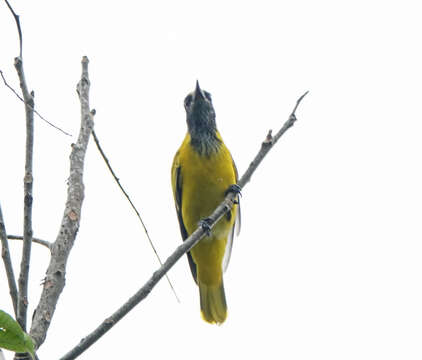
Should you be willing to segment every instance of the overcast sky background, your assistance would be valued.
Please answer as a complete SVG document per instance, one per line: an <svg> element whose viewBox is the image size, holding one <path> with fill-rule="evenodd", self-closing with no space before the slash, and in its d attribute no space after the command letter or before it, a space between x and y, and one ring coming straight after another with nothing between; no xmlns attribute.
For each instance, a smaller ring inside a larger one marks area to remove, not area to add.
<svg viewBox="0 0 422 360"><path fill-rule="evenodd" d="M420 36L422 28L418 1L150 1L12 1L22 21L24 65L29 88L34 90L36 107L44 117L74 135L67 137L35 117L33 235L53 242L58 232L65 202L71 142L75 142L80 123L79 102L75 90L81 71L80 61L83 54L90 58L91 106L96 109L95 130L113 167L139 210L161 257L165 259L181 241L170 185L170 169L173 157L186 132L183 98L194 88L196 79L212 95L219 129L242 175L269 129L278 129L288 117L299 95L311 91L297 111L298 121L270 153L242 193L242 230L234 245L231 262L224 279L229 310L228 320L221 326L212 326L200 320L198 292L185 257L168 273L182 302L178 304L166 281L161 281L148 298L79 358L84 359L144 358L217 359L240 358L295 359L420 359L422 330L422 248L421 87L422 81ZM39 351L40 360L57 359L69 350L137 291L159 266L138 220L113 181L93 142L89 144L85 165L86 194L79 233L68 262L66 286L57 307L46 342ZM21 234L23 213L24 108L11 91L0 84L0 199L8 234ZM15 23L4 3L0 1L0 68L13 88L20 88L12 62L19 50ZM49 261L48 250L34 244L30 278L29 320L39 298L42 279ZM3 265L0 269L0 308L12 313ZM16 278L20 260L21 242L11 241Z"/></svg>

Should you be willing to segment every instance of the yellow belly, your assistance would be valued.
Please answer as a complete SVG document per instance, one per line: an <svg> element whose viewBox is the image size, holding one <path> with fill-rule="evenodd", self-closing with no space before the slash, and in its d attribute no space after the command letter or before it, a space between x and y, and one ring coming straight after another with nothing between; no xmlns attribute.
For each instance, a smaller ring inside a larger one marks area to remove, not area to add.
<svg viewBox="0 0 422 360"><path fill-rule="evenodd" d="M183 189L182 194L182 218L189 236L196 229L200 220L209 216L223 200L228 187L236 182L236 174L231 156L225 145L221 145L219 151L209 156L199 155L186 140L180 150L180 163L182 170ZM219 285L222 280L222 263L229 233L234 223L235 208L233 208L229 217L224 216L214 227L210 236L206 237L191 250L192 257L197 267L197 273L198 281L210 285Z"/></svg>

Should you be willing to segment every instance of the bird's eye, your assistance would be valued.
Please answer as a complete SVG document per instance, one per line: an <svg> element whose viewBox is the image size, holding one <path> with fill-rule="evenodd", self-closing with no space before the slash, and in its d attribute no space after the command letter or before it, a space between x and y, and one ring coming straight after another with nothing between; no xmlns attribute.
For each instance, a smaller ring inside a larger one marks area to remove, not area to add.
<svg viewBox="0 0 422 360"><path fill-rule="evenodd" d="M188 95L185 99L184 104L186 109L187 108L190 106L190 105L192 101L192 95Z"/></svg>
<svg viewBox="0 0 422 360"><path fill-rule="evenodd" d="M205 91L204 90L205 97L211 102L212 101L211 98L211 94L209 92Z"/></svg>

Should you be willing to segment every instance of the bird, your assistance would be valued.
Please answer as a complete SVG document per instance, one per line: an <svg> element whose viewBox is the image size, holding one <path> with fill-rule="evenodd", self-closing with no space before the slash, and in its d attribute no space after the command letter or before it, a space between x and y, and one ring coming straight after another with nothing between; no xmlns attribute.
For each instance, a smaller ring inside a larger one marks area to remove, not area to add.
<svg viewBox="0 0 422 360"><path fill-rule="evenodd" d="M223 273L227 268L230 258L233 242L234 233L238 234L240 230L240 206L237 200L230 211L225 214L210 231L208 218L215 209L224 199L229 190L240 194L240 189L236 184L238 177L237 169L230 152L226 146L216 126L216 117L210 93L201 89L197 80L195 90L187 95L183 102L186 111L187 133L174 158L171 171L172 187L178 220L182 237L184 241L201 225L208 234L187 253L188 260L193 278L199 288L200 300L200 309L202 317L206 322L213 324L221 324L227 319L227 305L223 281Z"/></svg>

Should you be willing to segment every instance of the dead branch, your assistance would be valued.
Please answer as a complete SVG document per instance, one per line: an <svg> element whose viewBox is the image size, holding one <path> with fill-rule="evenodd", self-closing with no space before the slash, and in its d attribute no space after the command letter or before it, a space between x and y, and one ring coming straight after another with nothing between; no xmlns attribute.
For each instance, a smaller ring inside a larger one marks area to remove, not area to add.
<svg viewBox="0 0 422 360"><path fill-rule="evenodd" d="M17 320L25 332L26 329L26 321L28 300L27 296L30 260L32 241L32 208L33 198L32 194L33 182L32 168L33 162L34 124L34 93L28 90L24 73L22 58L18 56L15 60L15 67L20 81L20 85L25 105L26 123L25 169L24 182L24 215L23 244L22 257L20 267L20 273L18 281L18 287ZM17 22L19 25L19 19L17 18Z"/></svg>
<svg viewBox="0 0 422 360"><path fill-rule="evenodd" d="M36 348L39 348L44 341L51 321L54 314L57 302L65 284L66 265L68 257L73 246L79 227L81 216L81 210L84 197L84 191L83 176L85 156L89 139L94 125L93 118L94 111L90 112L89 99L89 93L90 83L88 73L88 58L83 56L82 63L82 76L77 86L77 90L81 105L81 126L77 142L73 144L70 156L70 175L68 181L68 194L64 212L59 232L56 239L51 248L52 255L47 271L42 293L34 315L30 333L36 344Z"/></svg>

